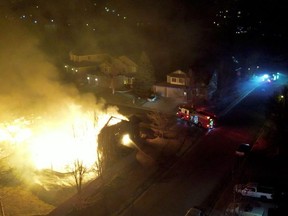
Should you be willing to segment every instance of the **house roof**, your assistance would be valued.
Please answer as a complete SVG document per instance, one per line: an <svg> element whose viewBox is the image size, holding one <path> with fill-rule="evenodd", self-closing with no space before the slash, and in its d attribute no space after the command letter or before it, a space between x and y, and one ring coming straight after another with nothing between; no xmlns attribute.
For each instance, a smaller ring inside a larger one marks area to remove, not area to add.
<svg viewBox="0 0 288 216"><path fill-rule="evenodd" d="M118 57L113 57L107 54L92 54L93 56L93 60L89 61L82 61L80 62L70 61L70 65L72 65L75 67L83 67L100 65L105 66L109 66L111 67L113 63L116 64L121 65L125 67L137 67L137 64L131 60L131 59L124 55L117 58ZM87 55L78 55L71 52L68 54L71 56L77 56L81 57L86 56L90 56L89 54Z"/></svg>
<svg viewBox="0 0 288 216"><path fill-rule="evenodd" d="M127 65L130 66L137 67L137 64L129 58L126 56L120 56L119 59Z"/></svg>
<svg viewBox="0 0 288 216"><path fill-rule="evenodd" d="M168 74L167 76L174 77L183 78L187 78L188 76L186 73L180 70L177 70L173 72Z"/></svg>
<svg viewBox="0 0 288 216"><path fill-rule="evenodd" d="M185 89L188 87L183 85L178 85L165 82L160 82L162 83L158 83L153 86L165 87L174 88L181 89Z"/></svg>

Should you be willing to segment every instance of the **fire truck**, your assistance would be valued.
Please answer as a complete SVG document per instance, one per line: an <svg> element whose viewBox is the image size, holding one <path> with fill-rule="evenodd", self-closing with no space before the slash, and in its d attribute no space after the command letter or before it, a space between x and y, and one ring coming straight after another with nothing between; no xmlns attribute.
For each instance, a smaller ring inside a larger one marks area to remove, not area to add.
<svg viewBox="0 0 288 216"><path fill-rule="evenodd" d="M216 116L214 115L201 110L197 110L192 106L186 105L182 105L181 107L180 105L176 114L177 118L183 120L189 124L190 126L194 125L208 129L213 129L215 126L215 120Z"/></svg>

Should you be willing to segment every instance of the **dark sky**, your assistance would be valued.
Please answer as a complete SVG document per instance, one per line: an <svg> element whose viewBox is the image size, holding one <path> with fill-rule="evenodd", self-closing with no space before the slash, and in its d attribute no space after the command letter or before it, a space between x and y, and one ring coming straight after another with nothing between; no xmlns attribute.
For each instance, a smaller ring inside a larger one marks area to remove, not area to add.
<svg viewBox="0 0 288 216"><path fill-rule="evenodd" d="M234 10L241 7L248 15L248 22L255 22L260 18L263 23L259 31L265 29L269 37L265 43L281 33L287 31L285 18L287 10L281 0L255 0L251 1L245 0L172 0L159 1L151 0L64 0L52 0L48 1L40 0L10 0L14 3L5 5L14 13L20 15L27 9L41 17L47 22L52 18L64 27L58 28L56 35L50 32L46 35L38 34L44 48L54 55L65 56L69 49L79 49L84 52L108 52L117 55L129 55L136 61L142 51L146 51L160 74L168 73L178 69L187 70L190 65L208 64L218 56L217 49L225 50L227 48L237 47L236 35L231 34L234 24L233 20L230 27L225 27L220 30L215 28L212 23L217 11L225 9ZM263 46L259 43L258 34L252 38L245 38L247 44L238 47L246 47L249 52L257 46ZM278 40L268 45L272 47L285 47ZM88 19L93 20L93 27L89 28L85 26ZM33 6L38 2L42 10L36 10ZM67 23L75 24L75 27L66 27ZM109 13L104 10L105 6L110 9ZM92 5L96 1L96 8ZM117 12L111 13L112 9ZM123 20L123 16L128 18ZM95 27L95 31L90 30ZM58 43L54 43L55 39Z"/></svg>

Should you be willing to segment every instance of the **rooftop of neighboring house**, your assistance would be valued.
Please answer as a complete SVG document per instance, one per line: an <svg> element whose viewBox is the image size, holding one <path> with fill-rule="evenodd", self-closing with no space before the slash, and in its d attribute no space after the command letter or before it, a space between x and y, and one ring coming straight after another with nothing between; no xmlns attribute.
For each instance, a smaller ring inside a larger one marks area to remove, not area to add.
<svg viewBox="0 0 288 216"><path fill-rule="evenodd" d="M91 67L97 65L104 64L108 66L112 64L112 63L121 64L121 63L129 67L137 67L137 64L128 57L124 55L123 55L119 57L114 57L108 54L81 54L69 52L70 60L70 65L72 65L76 67Z"/></svg>
<svg viewBox="0 0 288 216"><path fill-rule="evenodd" d="M189 77L188 74L180 70L177 70L171 73L167 74L167 76L181 78L188 78Z"/></svg>

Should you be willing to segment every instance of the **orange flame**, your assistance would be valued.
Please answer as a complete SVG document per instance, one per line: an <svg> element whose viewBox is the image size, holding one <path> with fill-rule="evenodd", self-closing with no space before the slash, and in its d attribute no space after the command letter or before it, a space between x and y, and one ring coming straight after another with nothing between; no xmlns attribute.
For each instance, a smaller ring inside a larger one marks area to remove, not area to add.
<svg viewBox="0 0 288 216"><path fill-rule="evenodd" d="M18 151L27 153L27 158L23 158L22 163L28 163L37 169L52 169L59 172L67 172L68 167L72 167L75 160L81 160L88 169L94 165L97 160L97 137L102 128L109 122L110 125L118 123L121 119L126 120L128 119L117 112L117 110L113 109L109 109L105 112L97 110L88 111L84 112L81 107L71 103L67 112L61 114L61 119L56 117L60 115L43 117L29 121L24 118L17 119L10 123L4 123L0 124L0 144L5 142L15 146ZM111 116L114 116L118 118L111 119Z"/></svg>

